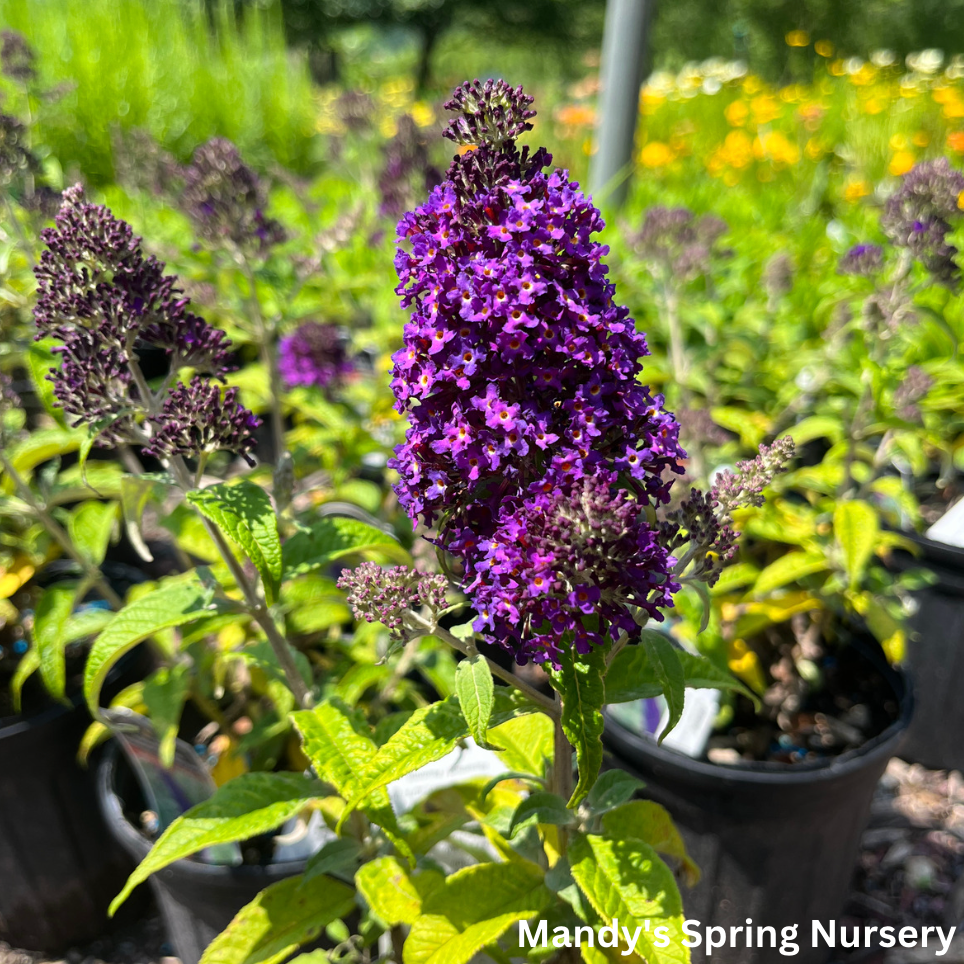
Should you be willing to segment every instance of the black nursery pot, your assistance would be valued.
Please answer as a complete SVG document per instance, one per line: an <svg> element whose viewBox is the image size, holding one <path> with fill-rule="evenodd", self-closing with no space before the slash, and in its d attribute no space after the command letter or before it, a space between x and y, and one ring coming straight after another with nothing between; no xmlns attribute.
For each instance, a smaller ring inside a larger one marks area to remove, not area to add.
<svg viewBox="0 0 964 964"><path fill-rule="evenodd" d="M747 921L776 927L777 948L716 948L710 960L728 964L770 964L787 959L779 953L781 927L798 924L799 964L820 964L830 956L826 948L810 948L810 920L836 920L843 909L876 784L897 749L910 718L912 700L901 675L888 675L901 705L901 718L860 748L827 761L794 765L757 763L726 766L700 761L658 746L652 738L637 735L607 715L604 742L621 767L645 780L644 794L665 806L677 823L689 851L703 873L698 886L683 890L684 913L702 925L745 926ZM693 962L706 960L703 946L691 950Z"/></svg>
<svg viewBox="0 0 964 964"><path fill-rule="evenodd" d="M72 706L55 705L29 718L17 717L0 720L0 938L14 946L53 954L96 938L107 925L106 908L132 868L130 857L114 842L99 812L93 772L80 768L75 755L90 718L82 702Z"/></svg>
<svg viewBox="0 0 964 964"><path fill-rule="evenodd" d="M900 752L904 758L933 769L955 769L964 771L964 663L964 549L949 546L914 535L907 535L922 551L917 559L902 555L898 561L899 566L924 566L932 571L936 579L933 584L915 593L918 609L911 622L913 632L907 644L906 664L914 685L916 710Z"/></svg>
<svg viewBox="0 0 964 964"><path fill-rule="evenodd" d="M255 898L260 891L271 884L304 871L306 860L262 865L220 866L186 858L177 861L148 878L163 917L168 938L182 964L198 964L207 946L230 922L241 908ZM110 744L100 761L97 774L97 798L111 834L135 863L140 863L151 848L151 843L124 817L125 801L140 800L140 793L136 781L114 744Z"/></svg>

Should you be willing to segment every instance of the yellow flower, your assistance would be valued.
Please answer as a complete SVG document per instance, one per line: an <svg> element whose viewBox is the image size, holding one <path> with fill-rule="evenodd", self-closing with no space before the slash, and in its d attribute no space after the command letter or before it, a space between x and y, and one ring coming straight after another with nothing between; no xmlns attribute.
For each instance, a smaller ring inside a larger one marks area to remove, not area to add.
<svg viewBox="0 0 964 964"><path fill-rule="evenodd" d="M837 59L830 64L828 69L833 76L843 76L845 72L844 61L840 59Z"/></svg>
<svg viewBox="0 0 964 964"><path fill-rule="evenodd" d="M907 151L899 151L893 155L888 167L889 173L894 176L900 176L907 173L914 166L915 158L911 152Z"/></svg>
<svg viewBox="0 0 964 964"><path fill-rule="evenodd" d="M829 58L834 54L834 46L829 40L818 40L814 46L815 51L820 57Z"/></svg>
<svg viewBox="0 0 964 964"><path fill-rule="evenodd" d="M420 127L429 127L435 122L435 115L430 105L423 101L417 101L412 106L410 110L411 115L416 124Z"/></svg>
<svg viewBox="0 0 964 964"><path fill-rule="evenodd" d="M643 149L640 155L640 161L645 167L652 168L662 167L670 163L674 159L674 155L671 149L664 143L655 141L646 144Z"/></svg>
<svg viewBox="0 0 964 964"><path fill-rule="evenodd" d="M735 130L728 133L723 143L715 152L722 166L740 169L747 166L753 161L753 141L743 130Z"/></svg>
<svg viewBox="0 0 964 964"><path fill-rule="evenodd" d="M764 85L761 79L755 75L752 74L747 76L743 82L743 88L747 94L751 95L751 96L763 89Z"/></svg>
<svg viewBox="0 0 964 964"><path fill-rule="evenodd" d="M865 180L851 178L848 180L844 187L842 194L843 198L848 202L853 203L866 196L870 193L870 187Z"/></svg>
<svg viewBox="0 0 964 964"><path fill-rule="evenodd" d="M735 100L728 105L724 111L724 115L728 123L734 127L740 127L744 125L749 115L749 109L743 101L739 100Z"/></svg>
<svg viewBox="0 0 964 964"><path fill-rule="evenodd" d="M649 116L655 113L661 105L666 102L666 97L649 88L644 88L640 95L640 109L642 114Z"/></svg>
<svg viewBox="0 0 964 964"><path fill-rule="evenodd" d="M810 137L805 146L805 152L807 157L811 160L818 160L826 153L826 149L817 137Z"/></svg>
<svg viewBox="0 0 964 964"><path fill-rule="evenodd" d="M885 109L885 104L876 97L871 97L862 102L862 109L864 113L872 116L880 113Z"/></svg>
<svg viewBox="0 0 964 964"><path fill-rule="evenodd" d="M778 131L760 134L754 143L754 153L758 159L768 159L777 166L789 166L797 163L800 159L800 152L798 146L790 141L785 135Z"/></svg>
<svg viewBox="0 0 964 964"><path fill-rule="evenodd" d="M945 104L942 111L943 116L949 119L956 119L964 117L964 102L957 100Z"/></svg>
<svg viewBox="0 0 964 964"><path fill-rule="evenodd" d="M787 33L785 39L788 46L795 47L805 47L809 45L810 41L809 35L806 31L800 30L794 30Z"/></svg>
<svg viewBox="0 0 964 964"><path fill-rule="evenodd" d="M958 208L964 210L964 190L958 196L957 200L957 204Z"/></svg>
<svg viewBox="0 0 964 964"><path fill-rule="evenodd" d="M857 86L868 86L874 79L877 72L875 67L869 62L865 62L859 69L850 75L850 79L851 83Z"/></svg>
<svg viewBox="0 0 964 964"><path fill-rule="evenodd" d="M761 94L760 96L754 97L750 104L753 115L754 122L759 126L764 125L780 117L782 112L779 103L772 96Z"/></svg>
<svg viewBox="0 0 964 964"><path fill-rule="evenodd" d="M921 148L926 147L930 142L930 135L925 131L921 130L914 133L912 140L914 145Z"/></svg>
<svg viewBox="0 0 964 964"><path fill-rule="evenodd" d="M890 137L888 145L892 151L902 151L906 149L907 145L907 140L905 136L899 132Z"/></svg>

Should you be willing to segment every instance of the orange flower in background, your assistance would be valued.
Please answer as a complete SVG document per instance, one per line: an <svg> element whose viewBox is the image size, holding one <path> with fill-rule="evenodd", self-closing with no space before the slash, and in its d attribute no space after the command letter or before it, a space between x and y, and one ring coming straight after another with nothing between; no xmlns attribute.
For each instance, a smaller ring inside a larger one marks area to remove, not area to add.
<svg viewBox="0 0 964 964"><path fill-rule="evenodd" d="M915 164L915 155L909 151L899 151L893 155L888 167L889 173L894 176L900 176L907 173Z"/></svg>
<svg viewBox="0 0 964 964"><path fill-rule="evenodd" d="M645 167L652 168L656 168L664 166L668 164L673 160L675 155L668 145L664 143L655 141L646 144L642 150L640 156L640 161Z"/></svg>
<svg viewBox="0 0 964 964"><path fill-rule="evenodd" d="M557 121L565 126L575 128L589 126L595 123L595 109L589 105L569 104L560 107L555 114Z"/></svg>
<svg viewBox="0 0 964 964"><path fill-rule="evenodd" d="M870 187L866 181L859 179L849 179L845 185L842 194L844 200L853 203L870 194Z"/></svg>
<svg viewBox="0 0 964 964"><path fill-rule="evenodd" d="M956 131L948 133L946 142L949 150L960 153L964 153L964 131Z"/></svg>

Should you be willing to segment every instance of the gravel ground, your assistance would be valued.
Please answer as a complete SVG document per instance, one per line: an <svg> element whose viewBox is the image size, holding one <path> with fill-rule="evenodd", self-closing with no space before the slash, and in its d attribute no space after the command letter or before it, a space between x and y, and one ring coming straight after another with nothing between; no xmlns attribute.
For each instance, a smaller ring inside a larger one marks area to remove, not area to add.
<svg viewBox="0 0 964 964"><path fill-rule="evenodd" d="M851 896L841 923L847 925L862 924L964 925L964 776L957 772L932 771L892 759L876 790L869 827L864 835L855 871ZM0 942L0 964L179 964L166 942L160 917L154 908L148 915L54 961L44 955L13 949ZM846 956L848 964L964 964L964 933L959 934L945 957L935 958L933 950L861 950Z"/></svg>

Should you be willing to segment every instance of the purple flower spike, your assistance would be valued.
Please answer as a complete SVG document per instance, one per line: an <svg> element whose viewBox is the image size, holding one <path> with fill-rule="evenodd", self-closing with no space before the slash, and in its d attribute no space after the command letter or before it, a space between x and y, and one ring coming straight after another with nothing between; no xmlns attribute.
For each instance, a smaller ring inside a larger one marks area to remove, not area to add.
<svg viewBox="0 0 964 964"><path fill-rule="evenodd" d="M201 238L213 246L228 245L243 251L264 254L273 246L285 240L286 235L280 223L262 214L268 198L264 186L253 170L244 164L236 146L224 138L214 138L196 150L190 164L184 171L185 186L182 196L182 204Z"/></svg>
<svg viewBox="0 0 964 964"><path fill-rule="evenodd" d="M870 277L878 273L882 270L884 262L884 254L881 246L874 244L858 244L850 249L841 260L838 269L841 274L866 277Z"/></svg>
<svg viewBox="0 0 964 964"><path fill-rule="evenodd" d="M537 113L529 109L534 99L531 95L526 95L521 86L514 89L504 81L489 79L483 84L478 80L464 83L454 90L452 98L443 105L445 109L459 114L443 132L443 136L462 146L485 146L498 150L534 126L529 121Z"/></svg>
<svg viewBox="0 0 964 964"><path fill-rule="evenodd" d="M40 168L39 162L27 145L27 129L21 122L11 116L0 113L0 186L9 185L25 175L38 172Z"/></svg>
<svg viewBox="0 0 964 964"><path fill-rule="evenodd" d="M0 32L0 72L11 79L23 84L27 84L35 80L37 75L35 64L36 58L36 53L22 34L12 29L5 29Z"/></svg>
<svg viewBox="0 0 964 964"><path fill-rule="evenodd" d="M647 347L625 308L616 304L603 259L608 249L592 238L604 226L599 213L564 171L545 171L550 155L517 150L512 140L532 115L522 91L492 83L458 88L453 106L479 119L474 129L455 124L461 134L496 131L488 142L454 160L446 178L424 204L399 222L396 262L402 306L412 311L401 350L394 356L393 386L397 409L409 416L410 428L390 465L401 475L395 491L412 518L438 527L437 545L461 563L464 586L483 615L481 626L488 639L506 646L520 660L553 658L563 634L574 633L578 647L632 627L628 605L640 605L634 589L618 600L605 596L613 576L599 567L577 579L551 560L532 572L552 586L553 620L547 622L535 583L510 587L515 576L492 578L493 553L511 553L530 528L551 524L558 498L589 498L597 516L601 503L645 517L644 510L668 500L671 481L662 474L682 473L677 422L638 381ZM649 543L637 522L630 537L608 528L598 552L622 559L621 539L634 538L655 587L666 585L668 558ZM588 587L606 603L595 630L576 628L593 619L571 595Z"/></svg>
<svg viewBox="0 0 964 964"><path fill-rule="evenodd" d="M305 321L293 334L280 340L278 370L288 388L300 385L326 389L334 387L347 375L354 371L354 366L346 352L345 337L336 325Z"/></svg>

